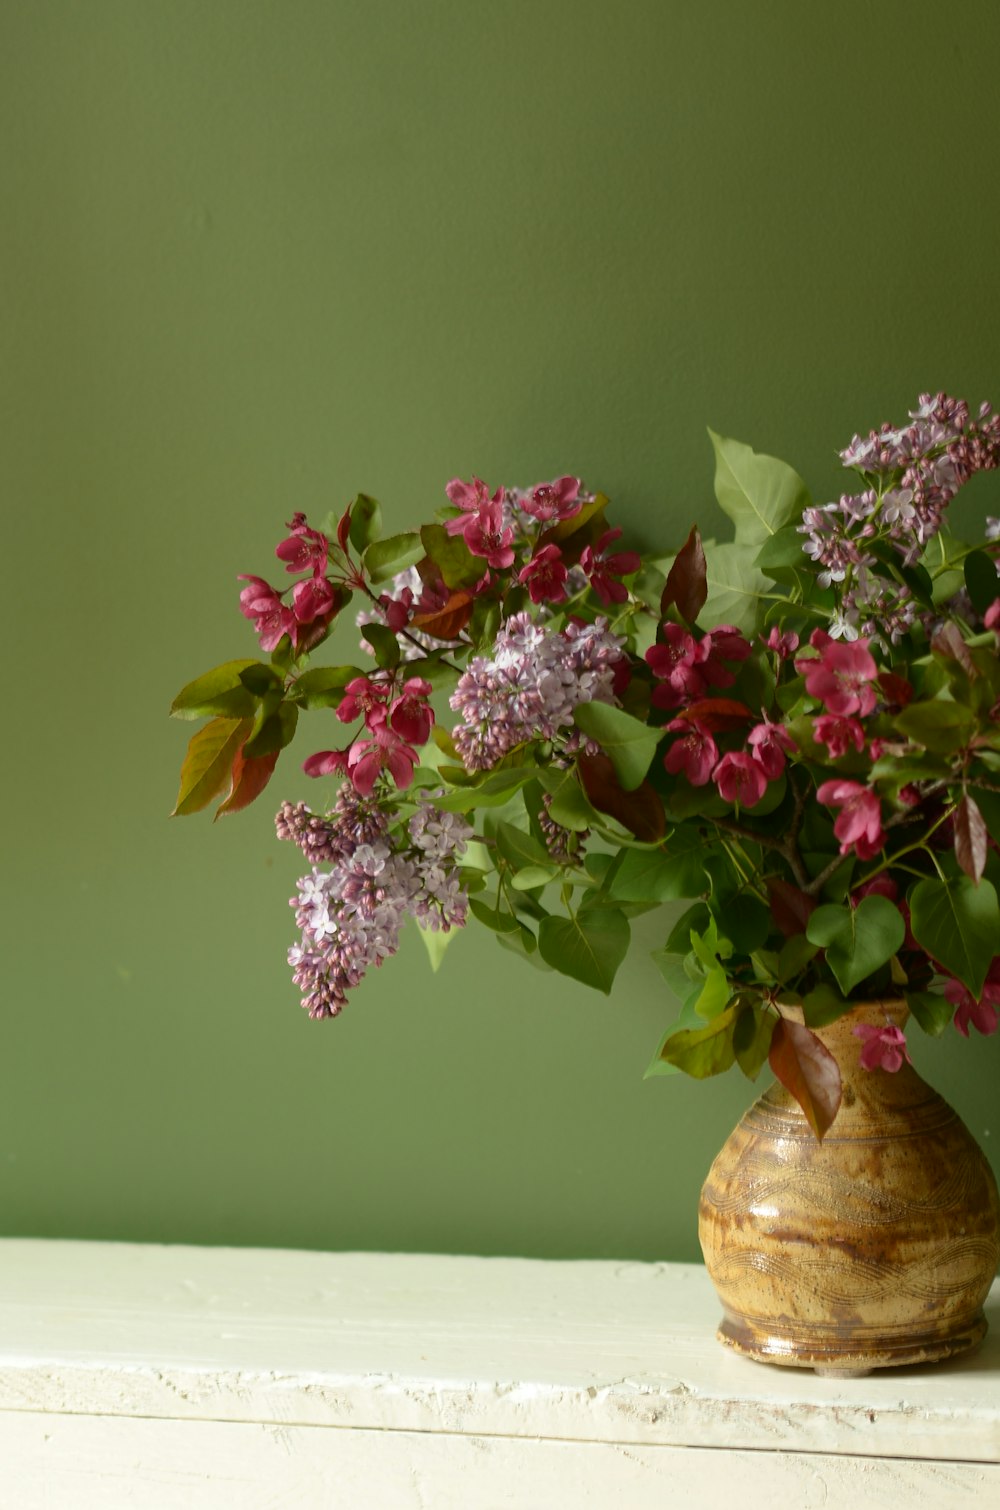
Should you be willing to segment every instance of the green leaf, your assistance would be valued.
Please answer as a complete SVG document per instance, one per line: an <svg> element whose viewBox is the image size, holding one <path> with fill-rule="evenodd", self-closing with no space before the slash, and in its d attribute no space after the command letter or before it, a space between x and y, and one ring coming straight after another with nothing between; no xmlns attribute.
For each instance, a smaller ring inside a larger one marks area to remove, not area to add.
<svg viewBox="0 0 1000 1510"><path fill-rule="evenodd" d="M651 727L620 709L608 704L596 701L581 704L574 710L574 721L584 734L599 743L610 759L622 788L627 792L634 791L641 785L652 762L663 731Z"/></svg>
<svg viewBox="0 0 1000 1510"><path fill-rule="evenodd" d="M395 633L386 625L375 623L366 623L361 628L362 637L371 646L374 657L380 668L392 670L398 665L401 657L400 647Z"/></svg>
<svg viewBox="0 0 1000 1510"><path fill-rule="evenodd" d="M382 528L382 516L380 504L373 498L362 493L357 495L351 507L351 518L349 530L349 540L359 554L380 537Z"/></svg>
<svg viewBox="0 0 1000 1510"><path fill-rule="evenodd" d="M982 550L973 550L964 560L964 571L965 583L974 608L978 615L983 615L1000 594L1000 578L997 574L996 564L991 556Z"/></svg>
<svg viewBox="0 0 1000 1510"><path fill-rule="evenodd" d="M424 554L424 549L419 533L408 532L374 541L364 551L363 560L364 568L373 584L377 584L403 571L417 562Z"/></svg>
<svg viewBox="0 0 1000 1510"><path fill-rule="evenodd" d="M539 779L544 790L549 794L551 799L548 810L552 821L573 832L583 832L590 828L597 817L580 785L573 768L559 770L553 769L539 772Z"/></svg>
<svg viewBox="0 0 1000 1510"><path fill-rule="evenodd" d="M657 902L699 896L707 890L707 879L704 867L705 849L698 837L679 830L672 835L663 848L648 850L631 849L625 856L610 886L610 894L614 899L626 902L652 901Z"/></svg>
<svg viewBox="0 0 1000 1510"><path fill-rule="evenodd" d="M497 933L508 933L517 932L522 926L510 912L501 910L478 898L470 897L469 906L476 919L484 926Z"/></svg>
<svg viewBox="0 0 1000 1510"><path fill-rule="evenodd" d="M311 709L338 705L342 698L343 690L350 681L367 674L360 668L350 665L322 667L307 670L298 677L290 690L290 695L304 707Z"/></svg>
<svg viewBox="0 0 1000 1510"><path fill-rule="evenodd" d="M712 628L722 624L733 624L749 636L754 634L761 625L767 605L766 595L772 587L767 578L753 563L751 554L744 545L733 543L717 544L710 541L705 543L707 570L708 598L699 620L703 628Z"/></svg>
<svg viewBox="0 0 1000 1510"><path fill-rule="evenodd" d="M247 741L243 751L245 757L255 759L277 753L291 742L295 732L298 716L298 706L290 702L282 702L275 710L260 721L260 725Z"/></svg>
<svg viewBox="0 0 1000 1510"><path fill-rule="evenodd" d="M452 590L474 586L483 577L485 566L484 558L475 556L469 549L462 535L449 535L445 527L439 524L427 524L420 529L420 539L427 556L437 568L445 585Z"/></svg>
<svg viewBox="0 0 1000 1510"><path fill-rule="evenodd" d="M773 1031L777 1020L774 1013L754 1004L748 1009L744 1008L737 1017L734 1029L733 1042L736 1060L745 1076L751 1081L755 1080L768 1056Z"/></svg>
<svg viewBox="0 0 1000 1510"><path fill-rule="evenodd" d="M766 573L771 568L777 569L789 567L807 567L809 562L803 551L804 537L795 524L787 524L769 536L754 558L753 564Z"/></svg>
<svg viewBox="0 0 1000 1510"><path fill-rule="evenodd" d="M966 746L975 731L975 718L970 709L950 699L937 699L912 704L895 717L895 727L909 739L934 752L950 754Z"/></svg>
<svg viewBox="0 0 1000 1510"><path fill-rule="evenodd" d="M224 663L187 684L176 696L170 707L170 716L191 720L207 716L238 718L252 716L257 706L257 699L241 680L241 673L252 667L257 667L270 674L269 668L251 659L239 659Z"/></svg>
<svg viewBox="0 0 1000 1510"><path fill-rule="evenodd" d="M497 848L500 854L516 871L529 865L550 868L551 858L544 846L529 833L507 822L502 821L498 824L496 836Z"/></svg>
<svg viewBox="0 0 1000 1510"><path fill-rule="evenodd" d="M845 996L893 956L902 946L905 936L905 924L898 908L884 896L868 894L855 908L831 904L819 907L810 916L806 931L809 942L826 949L826 961Z"/></svg>
<svg viewBox="0 0 1000 1510"><path fill-rule="evenodd" d="M615 975L627 952L630 939L630 926L619 910L594 908L587 911L583 920L548 916L542 919L539 927L538 946L543 959L555 969L568 976L609 995Z"/></svg>
<svg viewBox="0 0 1000 1510"><path fill-rule="evenodd" d="M231 778L234 759L242 747L251 726L250 719L237 720L217 717L193 735L182 766L179 793L172 816L188 815L204 808L220 793Z"/></svg>
<svg viewBox="0 0 1000 1510"><path fill-rule="evenodd" d="M821 984L805 995L802 1001L802 1005L806 1026L813 1028L825 1026L837 1020L853 1008L855 1004L844 1000L829 984Z"/></svg>
<svg viewBox="0 0 1000 1510"><path fill-rule="evenodd" d="M455 927L448 930L440 929L434 929L418 924L418 930L427 952L432 971L436 974L439 969L446 950L457 935L459 930Z"/></svg>
<svg viewBox="0 0 1000 1510"><path fill-rule="evenodd" d="M735 1060L734 1033L737 1011L735 1005L717 1016L705 1027L670 1032L661 1046L657 1059L676 1067L694 1078L701 1079L719 1074L731 1067ZM646 1075L657 1073L655 1060Z"/></svg>
<svg viewBox="0 0 1000 1510"><path fill-rule="evenodd" d="M917 941L944 971L961 980L978 1000L987 974L1000 942L1000 909L993 884L985 879L976 884L966 875L946 880L927 878L917 883L909 897L912 932Z"/></svg>
<svg viewBox="0 0 1000 1510"><path fill-rule="evenodd" d="M517 871L510 881L511 886L518 891L528 891L545 885L556 879L560 873L560 868L552 865L529 864Z"/></svg>
<svg viewBox="0 0 1000 1510"><path fill-rule="evenodd" d="M500 770L492 773L483 780L446 793L443 797L435 797L434 806L443 811L465 813L481 807L494 807L504 805L520 787L524 786L536 774L532 768L524 767ZM445 777L447 768L442 768L439 774Z"/></svg>
<svg viewBox="0 0 1000 1510"><path fill-rule="evenodd" d="M950 1023L954 1014L954 1006L942 995L934 992L922 991L903 993L911 1014L924 1032L933 1037L938 1037L943 1034Z"/></svg>
<svg viewBox="0 0 1000 1510"><path fill-rule="evenodd" d="M776 458L754 452L748 445L719 436L709 428L716 459L715 490L721 508L734 521L736 542L743 547L761 544L783 527L796 521L811 501L803 481L791 467Z"/></svg>

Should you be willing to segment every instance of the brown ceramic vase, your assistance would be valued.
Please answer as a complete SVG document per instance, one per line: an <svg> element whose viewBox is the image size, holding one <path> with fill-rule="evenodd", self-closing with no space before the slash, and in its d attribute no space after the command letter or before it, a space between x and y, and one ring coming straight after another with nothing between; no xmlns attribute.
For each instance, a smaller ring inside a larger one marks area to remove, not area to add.
<svg viewBox="0 0 1000 1510"><path fill-rule="evenodd" d="M816 1141L797 1102L776 1083L748 1110L714 1162L701 1193L699 1232L704 1258L724 1310L719 1340L752 1359L840 1374L863 1374L873 1369L934 1361L976 1348L987 1330L982 1306L1000 1261L1000 1213L996 1182L981 1149L950 1106L906 1063L896 1074L861 1069L856 1024L904 1024L908 1010L901 1001L861 1005L818 1033L838 1061L843 1081L842 1107L822 1144Z"/></svg>

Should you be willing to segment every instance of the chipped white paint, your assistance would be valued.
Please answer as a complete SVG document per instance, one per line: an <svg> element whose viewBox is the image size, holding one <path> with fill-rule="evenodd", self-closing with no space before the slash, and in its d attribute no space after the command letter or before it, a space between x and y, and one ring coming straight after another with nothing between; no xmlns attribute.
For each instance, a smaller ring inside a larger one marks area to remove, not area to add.
<svg viewBox="0 0 1000 1510"><path fill-rule="evenodd" d="M588 1506L723 1506L738 1485L742 1506L769 1505L775 1494L796 1508L851 1503L851 1510L1000 1505L1000 1284L991 1296L991 1333L979 1355L932 1369L889 1371L856 1381L747 1363L714 1343L717 1301L700 1266L285 1252L0 1240L0 1510L79 1510L309 1507L560 1510Z"/></svg>

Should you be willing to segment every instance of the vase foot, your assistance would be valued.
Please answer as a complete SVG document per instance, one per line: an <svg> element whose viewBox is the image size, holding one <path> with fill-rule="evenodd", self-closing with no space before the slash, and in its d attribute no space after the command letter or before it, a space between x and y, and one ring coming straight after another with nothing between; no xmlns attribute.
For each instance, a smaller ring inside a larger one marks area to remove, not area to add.
<svg viewBox="0 0 1000 1510"><path fill-rule="evenodd" d="M981 1312L967 1323L945 1333L913 1330L895 1335L823 1335L821 1329L811 1332L806 1328L786 1333L756 1327L748 1320L725 1317L716 1334L719 1341L737 1353L754 1361L794 1367L811 1368L821 1377L860 1378L878 1369L933 1363L972 1352L980 1346L988 1328L985 1315Z"/></svg>

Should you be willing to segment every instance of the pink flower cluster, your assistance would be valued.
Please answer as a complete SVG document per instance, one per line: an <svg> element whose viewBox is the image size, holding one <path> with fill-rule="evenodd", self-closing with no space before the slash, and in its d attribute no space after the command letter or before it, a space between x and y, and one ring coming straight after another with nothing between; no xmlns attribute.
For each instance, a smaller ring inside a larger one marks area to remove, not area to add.
<svg viewBox="0 0 1000 1510"><path fill-rule="evenodd" d="M342 601L337 585L327 577L329 545L326 536L308 526L305 515L297 512L287 524L291 534L277 546L275 553L286 565L286 571L292 574L309 573L292 587L290 605L283 602L287 588L280 592L260 577L244 574L237 578L250 584L240 593L241 612L254 623L263 651L273 651L286 634L296 649L305 641L316 644Z"/></svg>
<svg viewBox="0 0 1000 1510"><path fill-rule="evenodd" d="M356 792L367 798L381 777L385 772L399 789L411 784L418 757L416 748L427 743L433 722L433 712L427 700L432 689L430 683L419 677L408 678L399 688L394 673L385 673L376 678L357 677L347 684L344 696L337 709L337 718L347 724L363 718L363 729L345 749L317 752L302 764L306 774L316 777L340 773L348 776Z"/></svg>
<svg viewBox="0 0 1000 1510"><path fill-rule="evenodd" d="M426 927L446 931L467 921L467 897L462 888L459 861L473 830L462 818L439 810L426 800L409 821L406 837L390 834L387 817L378 807L345 782L332 813L326 818L313 814L303 805L284 804L275 823L279 838L290 838L310 857L320 836L332 868L302 877L292 900L302 939L289 950L288 959L305 1008L313 1019L337 1016L345 1004L347 991L358 985L368 969L396 952L402 925L409 915Z"/></svg>
<svg viewBox="0 0 1000 1510"><path fill-rule="evenodd" d="M963 983L951 978L944 987L944 995L955 1008L954 1025L963 1036L968 1037L970 1023L982 1034L988 1036L995 1032L1000 1024L1000 955L991 965L978 1001Z"/></svg>
<svg viewBox="0 0 1000 1510"><path fill-rule="evenodd" d="M748 732L745 749L720 754L714 735L721 728L732 728L753 720L752 712L742 704L710 696L713 690L731 686L736 677L730 665L744 661L753 649L735 626L721 626L705 634L700 640L678 625L668 621L663 627L664 642L651 647L645 658L657 680L650 699L654 706L682 712L667 724L667 731L676 734L663 760L670 774L683 774L693 786L704 786L712 779L724 800L749 808L758 805L770 782L781 776L794 743L782 725L771 722L766 716Z"/></svg>

